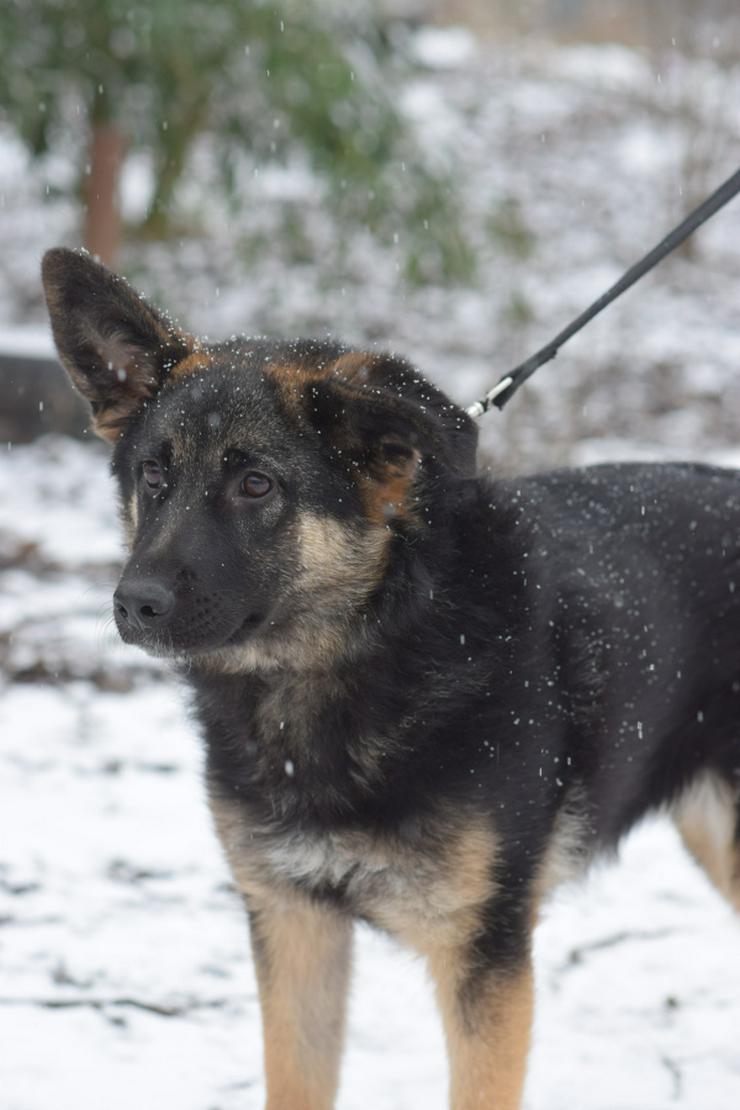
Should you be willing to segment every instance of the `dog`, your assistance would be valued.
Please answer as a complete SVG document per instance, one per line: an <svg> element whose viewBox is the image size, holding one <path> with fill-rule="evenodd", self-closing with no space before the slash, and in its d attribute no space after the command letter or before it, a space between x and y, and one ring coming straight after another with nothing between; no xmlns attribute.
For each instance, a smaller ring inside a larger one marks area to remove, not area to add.
<svg viewBox="0 0 740 1110"><path fill-rule="evenodd" d="M625 833L650 811L666 810L715 885L740 911L740 474L700 465L609 465L503 481L476 473L476 428L468 415L403 359L317 340L198 342L86 253L54 248L43 259L44 286L59 358L92 409L94 429L110 443L129 555L112 603L122 639L175 661L191 688L207 751L207 791L215 825L247 910L263 1020L268 1110L326 1110L335 1104L355 920L367 921L423 955L434 980L449 1051L453 1110L516 1110L521 1104L533 1005L531 938L540 908L554 886L617 846Z"/></svg>

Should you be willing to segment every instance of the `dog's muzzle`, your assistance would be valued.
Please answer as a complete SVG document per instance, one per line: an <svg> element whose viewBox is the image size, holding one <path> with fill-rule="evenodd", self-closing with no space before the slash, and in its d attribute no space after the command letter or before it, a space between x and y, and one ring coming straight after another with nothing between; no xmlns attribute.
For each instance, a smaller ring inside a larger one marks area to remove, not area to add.
<svg viewBox="0 0 740 1110"><path fill-rule="evenodd" d="M137 578L121 581L113 597L115 615L120 627L140 633L156 633L163 631L175 606L175 593L156 578Z"/></svg>

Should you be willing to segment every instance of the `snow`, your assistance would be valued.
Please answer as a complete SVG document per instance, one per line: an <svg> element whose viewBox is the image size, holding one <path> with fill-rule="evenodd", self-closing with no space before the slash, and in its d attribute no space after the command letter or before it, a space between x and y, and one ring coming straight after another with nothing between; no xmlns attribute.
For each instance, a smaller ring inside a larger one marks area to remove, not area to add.
<svg viewBox="0 0 740 1110"><path fill-rule="evenodd" d="M201 786L201 752L185 697L163 665L121 644L110 624L110 599L121 555L115 499L102 446L51 438L0 453L0 844L0 1029L3 1110L90 1110L161 1106L189 1110L255 1110L263 1104L259 1015L243 913L210 824ZM218 337L236 331L335 334L404 351L466 405L511 366L539 346L661 235L686 208L682 162L694 134L672 106L685 83L695 89L699 127L711 122L717 136L706 188L728 176L737 146L737 70L680 65L659 84L650 60L622 48L481 52L462 37L434 31L416 43L425 67L403 99L423 138L454 166L482 263L479 284L467 289L400 287L393 253L360 229L335 251L332 224L313 205L304 167L259 174L245 161L245 210L235 214L209 202L209 152L205 144L187 186L201 233L173 245L135 245L126 260L134 281L193 326ZM536 934L537 1016L526 1110L735 1110L740 1103L740 935L735 918L682 851L671 828L659 818L631 836L618 861L556 896ZM497 470L619 459L697 457L740 466L740 330L737 322L740 208L736 203L702 231L695 256L678 256L607 312L528 385L507 410L482 421L484 455ZM360 929L340 1109L439 1110L445 1105L446 1065L441 1031L423 966L384 938ZM71 179L73 162L58 155L31 169L17 143L0 130L0 214L5 242L0 264L0 348L11 326L33 326L48 352L48 332L37 278L39 256L47 245L76 242L75 209L59 197L41 206L28 181L44 186ZM484 232L487 220L513 195L533 244L521 258ZM271 236L286 200L306 206L308 258L292 261ZM146 161L131 164L123 189L127 212L140 211L149 181ZM257 258L246 280L239 255Z"/></svg>
<svg viewBox="0 0 740 1110"><path fill-rule="evenodd" d="M560 49L552 56L551 71L578 82L585 82L617 92L630 92L644 88L654 77L647 60L635 50L615 44L594 46L580 45Z"/></svg>
<svg viewBox="0 0 740 1110"><path fill-rule="evenodd" d="M25 358L52 359L56 358L55 349L49 330L42 330L37 327L0 327L0 356L9 355Z"/></svg>
<svg viewBox="0 0 740 1110"><path fill-rule="evenodd" d="M12 494L0 511L0 538L7 568L1 576L0 660L6 677L0 709L3 862L0 866L0 1042L5 1045L3 1104L10 1110L98 1110L102 1081L109 1110L159 1105L188 1110L232 1110L262 1106L259 1012L243 913L211 826L201 784L201 752L185 695L163 665L122 644L105 624L119 551L111 486L101 449L52 437L1 456L0 484ZM681 850L674 831L659 819L635 832L615 865L600 867L587 882L559 893L536 933L538 1007L526 1110L735 1110L740 1086L740 934L733 916ZM364 928L360 928L340 1110L364 1110L374 1105L406 1110L443 1110L446 1085L444 1047L431 989L420 962ZM34 551L22 570L11 564L31 543ZM23 513L13 494L23 485Z"/></svg>
<svg viewBox="0 0 740 1110"><path fill-rule="evenodd" d="M419 30L413 40L413 49L417 60L432 69L455 69L470 61L474 57L477 47L475 37L466 29L462 27L441 28L427 27Z"/></svg>

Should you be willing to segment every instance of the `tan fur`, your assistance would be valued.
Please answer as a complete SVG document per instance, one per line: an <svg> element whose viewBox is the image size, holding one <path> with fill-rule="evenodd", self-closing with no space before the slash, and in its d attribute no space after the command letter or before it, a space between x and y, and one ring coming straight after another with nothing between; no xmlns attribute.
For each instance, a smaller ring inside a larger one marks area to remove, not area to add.
<svg viewBox="0 0 740 1110"><path fill-rule="evenodd" d="M267 1110L329 1110L334 1104L344 1037L347 992L349 981L352 928L350 920L301 898L286 901L262 899L251 900L258 916L252 928L256 970L262 1011Z"/></svg>
<svg viewBox="0 0 740 1110"><path fill-rule="evenodd" d="M321 382L333 377L340 386L359 387L345 391L347 396L358 395L363 386L372 386L373 371L379 357L368 352L354 351L343 355L331 362L320 366L288 363L270 364L264 371L278 386L285 406L290 412L301 412L306 385L312 382ZM409 492L421 458L420 452L414 452L410 458L391 462L375 467L374 472L358 475L358 483L366 520L373 525L385 525L392 517L412 517Z"/></svg>
<svg viewBox="0 0 740 1110"><path fill-rule="evenodd" d="M388 533L384 530L350 528L334 518L303 511L298 518L297 530L300 574L298 585L301 590L329 589L341 591L348 605L363 601L381 580L387 560Z"/></svg>
<svg viewBox="0 0 740 1110"><path fill-rule="evenodd" d="M91 345L104 365L105 364L127 376L131 365L131 349L125 338L114 334L104 337L96 331L82 327L82 338ZM117 439L121 430L121 422L131 413L132 401L122 399L118 405L106 407L93 421L93 431L100 437L109 441ZM80 371L75 358L66 351L64 345L57 340L57 348L60 360L76 388L82 396L91 401L92 397L89 383L85 374ZM44 280L44 291L52 323L68 313L60 287L55 280ZM154 382L150 374L146 379L146 388L154 388Z"/></svg>
<svg viewBox="0 0 740 1110"><path fill-rule="evenodd" d="M331 363L320 365L306 365L299 363L270 363L264 369L265 376L271 379L277 388L285 408L289 413L303 416L303 406L306 384L323 381L331 374Z"/></svg>
<svg viewBox="0 0 740 1110"><path fill-rule="evenodd" d="M261 934L266 943L256 949L265 1032L268 1085L272 1083L269 1108L326 1106L337 1079L333 1053L340 1051L342 1018L341 985L335 978L323 994L309 976L333 962L344 968L348 941L332 911L321 909L296 892L295 883L347 882L350 895L364 916L428 958L436 982L450 1050L454 1110L482 1110L491 1106L513 1110L522 1081L528 1038L531 987L527 976L497 981L464 1009L460 1001L466 950L480 927L480 910L495 892L496 840L487 818L456 825L454 815L437 815L428 825L406 830L406 836L373 836L360 832L329 833L320 837L299 833L276 834L250 826L242 806L212 798L210 808L238 885L262 920ZM310 1022L327 1022L326 1043L311 1041L311 1050L327 1069L325 1086L320 1085L320 1071L306 1073L305 1046L309 1043L301 1022L308 1011L304 993L311 994ZM445 827L445 842L434 841L433 829ZM270 980L260 959L275 969ZM484 1101L494 1088L500 1101Z"/></svg>
<svg viewBox="0 0 740 1110"><path fill-rule="evenodd" d="M409 458L397 463L389 463L383 469L382 473L363 477L359 482L365 517L372 525L386 525L390 519L398 517L408 519L413 517L413 508L410 503L409 496L412 484L422 457L418 451L414 451Z"/></svg>
<svg viewBox="0 0 740 1110"><path fill-rule="evenodd" d="M385 524L393 517L413 518L413 513L409 498L409 493L421 459L421 453L415 450L410 457L387 463L381 471L360 481L360 490L365 510L365 517L373 524ZM378 361L377 356L364 352L351 352L340 357L331 367L331 375L354 386L372 385L374 368Z"/></svg>
<svg viewBox="0 0 740 1110"><path fill-rule="evenodd" d="M332 634L317 635L313 640L308 636L298 636L291 633L290 642L280 639L255 636L243 644L218 649L199 655L198 666L205 674L221 674L230 675L260 673L273 673L288 667L301 667L310 662L320 667L324 661L329 662L337 656L338 638Z"/></svg>
<svg viewBox="0 0 740 1110"><path fill-rule="evenodd" d="M212 356L207 352L201 349L196 348L189 353L186 357L174 365L169 371L168 380L175 380L194 373L205 371L210 368L213 362Z"/></svg>
<svg viewBox="0 0 740 1110"><path fill-rule="evenodd" d="M275 627L256 634L245 644L216 651L200 658L199 663L205 668L222 673L245 673L255 671L273 671L282 667L305 672L325 670L338 658L361 646L362 634L347 635L349 623L380 580L385 566L389 534L385 528L351 528L336 519L305 511L297 515L294 536L297 565L295 579L286 601L284 617L276 619Z"/></svg>
<svg viewBox="0 0 740 1110"><path fill-rule="evenodd" d="M558 813L553 831L539 867L533 888L532 911L534 924L542 906L561 884L581 878L585 873L593 857L595 840L584 814L582 800L578 792L571 792L566 803Z"/></svg>
<svg viewBox="0 0 740 1110"><path fill-rule="evenodd" d="M330 1110L334 1103L343 1041L351 956L352 920L317 904L290 889L286 884L272 882L257 852L251 854L247 847L251 835L244 826L242 808L211 799L211 811L236 881L256 919L252 927L253 949L262 1011L267 1100L267 1110Z"/></svg>
<svg viewBox="0 0 740 1110"><path fill-rule="evenodd" d="M107 405L94 420L94 430L97 435L112 442L119 437L123 425L133 410L143 398L156 392L159 382L155 369L147 367L143 352L134 347L126 335L111 334L104 337L92 329L86 338L98 353L100 359L130 383L131 387L129 395L120 399L119 403ZM71 377L83 395L87 395L87 383L80 375L74 363L60 355ZM150 319L164 347L173 341L173 334L152 315Z"/></svg>
<svg viewBox="0 0 740 1110"><path fill-rule="evenodd" d="M100 438L112 443L119 438L122 432L123 424L129 417L131 408L130 404L127 403L115 406L110 406L101 417L93 418L93 432Z"/></svg>
<svg viewBox="0 0 740 1110"><path fill-rule="evenodd" d="M377 357L370 352L353 351L339 357L329 368L331 375L354 385L364 385L371 380L372 370L377 361Z"/></svg>
<svg viewBox="0 0 740 1110"><path fill-rule="evenodd" d="M127 504L124 520L124 528L125 538L129 551L133 546L134 540L138 527L139 510L138 509L138 497L135 492L130 498Z"/></svg>
<svg viewBox="0 0 740 1110"><path fill-rule="evenodd" d="M480 926L481 907L492 898L495 890L494 873L496 854L496 841L488 823L474 821L454 834L454 824L447 843L438 858L425 868L418 846L411 851L405 845L397 854L396 866L399 872L414 868L420 881L414 897L406 894L381 904L373 911L373 920L417 952L428 955L441 949L461 948L470 941Z"/></svg>
<svg viewBox="0 0 740 1110"><path fill-rule="evenodd" d="M312 382L320 382L332 378L352 385L363 385L369 380L373 364L377 361L377 357L369 352L353 351L343 355L336 359L322 364L282 363L270 363L263 372L275 382L289 408L295 407L296 401L303 397L305 386Z"/></svg>
<svg viewBox="0 0 740 1110"><path fill-rule="evenodd" d="M740 850L735 836L737 815L738 793L716 775L707 772L700 776L672 807L672 815L687 848L694 858L703 868L714 885L740 913Z"/></svg>
<svg viewBox="0 0 740 1110"><path fill-rule="evenodd" d="M481 908L495 893L496 838L487 820L479 819L463 824L452 815L438 815L398 836L377 836L355 831L311 835L300 832L273 833L250 825L242 807L219 799L210 799L214 821L240 889L265 896L272 890L291 892L295 884L347 883L349 892L365 916L415 950L427 955L443 947L462 950L479 928ZM445 828L445 843L435 842L434 829L439 823Z"/></svg>
<svg viewBox="0 0 740 1110"><path fill-rule="evenodd" d="M123 374L137 374L136 389L132 391L130 396L123 398L116 404L108 405L94 420L93 427L96 435L110 442L117 440L134 407L145 397L156 392L158 385L157 380L151 375L143 375L140 369L136 369L131 352L123 345L117 346L114 339L110 339L104 348L100 342L97 345L103 357ZM175 377L205 369L210 365L210 357L200 350L194 350L170 370L169 379ZM85 390L79 383L77 373L73 367L65 363L70 375L84 394ZM166 332L162 331L162 343L166 342L169 337ZM181 334L180 339L195 342Z"/></svg>
<svg viewBox="0 0 740 1110"><path fill-rule="evenodd" d="M444 1022L450 1063L450 1110L519 1110L525 1078L533 1011L533 977L530 965L517 972L493 976L481 985L475 997L467 1003L461 999L460 971L464 966L457 954L443 949L430 959L429 966L437 987L437 995Z"/></svg>

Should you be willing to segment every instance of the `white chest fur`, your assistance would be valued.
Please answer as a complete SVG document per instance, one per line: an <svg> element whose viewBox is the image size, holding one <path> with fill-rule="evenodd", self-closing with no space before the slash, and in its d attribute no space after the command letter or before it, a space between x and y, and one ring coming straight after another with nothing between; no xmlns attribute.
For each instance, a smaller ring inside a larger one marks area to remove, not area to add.
<svg viewBox="0 0 740 1110"><path fill-rule="evenodd" d="M360 831L309 833L300 830L280 831L250 827L238 805L211 803L217 827L239 887L249 896L290 897L302 893L326 894L358 917L365 918L419 949L423 937L434 935L437 941L448 930L458 936L462 920L472 916L494 893L495 840L491 830L480 820L461 827L442 822L445 832L441 836L438 823L430 830L415 825L403 834L376 836Z"/></svg>

